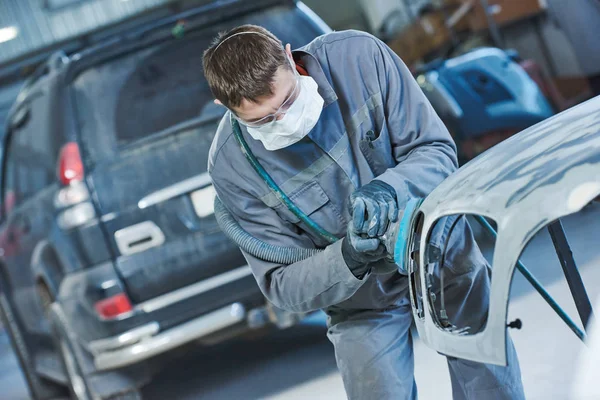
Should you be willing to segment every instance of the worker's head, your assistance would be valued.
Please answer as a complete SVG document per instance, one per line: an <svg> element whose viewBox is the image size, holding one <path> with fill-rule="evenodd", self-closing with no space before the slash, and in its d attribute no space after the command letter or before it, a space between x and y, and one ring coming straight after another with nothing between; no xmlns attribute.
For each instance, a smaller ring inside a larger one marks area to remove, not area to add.
<svg viewBox="0 0 600 400"><path fill-rule="evenodd" d="M233 111L242 122L263 122L264 118L275 114L279 117L278 111L297 95L298 87L298 78L292 66L293 62L290 45L283 46L282 42L269 31L261 27L253 25L243 25L219 35L208 49L204 52L203 63L205 76L217 103L222 105Z"/></svg>

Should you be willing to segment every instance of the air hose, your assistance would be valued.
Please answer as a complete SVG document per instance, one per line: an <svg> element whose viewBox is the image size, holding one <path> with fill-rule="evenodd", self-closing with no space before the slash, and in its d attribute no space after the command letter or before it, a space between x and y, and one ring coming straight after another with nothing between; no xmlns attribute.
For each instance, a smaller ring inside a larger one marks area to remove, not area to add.
<svg viewBox="0 0 600 400"><path fill-rule="evenodd" d="M239 123L230 111L230 122L232 126L234 136L247 160L252 167L278 199L284 205L314 233L330 243L334 243L340 239L326 230L319 225L301 210L296 205L277 184L263 167L254 155L243 137Z"/></svg>
<svg viewBox="0 0 600 400"><path fill-rule="evenodd" d="M217 196L214 202L214 211L218 225L225 234L244 251L262 260L287 265L306 259L324 250L318 249L287 247L272 245L256 238L242 228ZM254 156L243 136L238 122L231 113L230 118L234 136L242 152L251 166L263 180L280 201L310 229L316 234L330 243L336 242L338 238L324 229L299 209L275 182Z"/></svg>
<svg viewBox="0 0 600 400"><path fill-rule="evenodd" d="M262 260L285 265L289 265L308 258L324 250L318 249L275 246L256 238L242 228L216 195L214 202L214 211L217 222L222 231L235 243L244 251Z"/></svg>

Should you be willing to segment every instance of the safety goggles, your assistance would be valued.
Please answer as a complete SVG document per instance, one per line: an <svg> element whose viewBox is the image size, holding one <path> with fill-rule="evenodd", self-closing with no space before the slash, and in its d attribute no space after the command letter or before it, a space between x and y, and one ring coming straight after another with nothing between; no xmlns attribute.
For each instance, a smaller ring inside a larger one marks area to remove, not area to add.
<svg viewBox="0 0 600 400"><path fill-rule="evenodd" d="M298 97L300 90L299 77L299 73L295 72L294 76L295 78L294 86L288 96L275 112L267 115L257 120L247 121L239 117L234 113L232 112L235 118L242 124L248 127L254 128L263 127L269 125L273 123L282 117L287 112L294 102Z"/></svg>

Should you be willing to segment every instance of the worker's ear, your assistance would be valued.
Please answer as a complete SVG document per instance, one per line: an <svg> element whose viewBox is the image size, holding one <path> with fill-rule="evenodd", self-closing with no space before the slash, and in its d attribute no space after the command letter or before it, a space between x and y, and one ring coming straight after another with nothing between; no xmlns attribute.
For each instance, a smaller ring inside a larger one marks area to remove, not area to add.
<svg viewBox="0 0 600 400"><path fill-rule="evenodd" d="M292 58L291 46L288 42L288 44L286 44L285 49L286 54L291 58Z"/></svg>
<svg viewBox="0 0 600 400"><path fill-rule="evenodd" d="M222 106L224 105L217 99L215 99L214 102L214 104Z"/></svg>

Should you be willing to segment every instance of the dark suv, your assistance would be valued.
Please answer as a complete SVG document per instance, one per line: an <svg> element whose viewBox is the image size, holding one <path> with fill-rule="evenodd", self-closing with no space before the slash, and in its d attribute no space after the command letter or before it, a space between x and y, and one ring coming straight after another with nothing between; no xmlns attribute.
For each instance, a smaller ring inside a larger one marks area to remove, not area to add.
<svg viewBox="0 0 600 400"><path fill-rule="evenodd" d="M120 36L68 57L57 53L24 86L7 119L6 135L2 148L0 254L0 310L34 399L48 399L68 393L76 399L138 398L138 388L149 379L156 356L192 341L211 342L266 325L291 326L299 318L270 306L261 294L241 253L220 231L213 214L214 191L206 171L208 150L224 109L215 105L202 72L202 54L217 33L247 22L262 25L293 46L302 46L329 28L302 3L291 1L215 1Z"/></svg>

